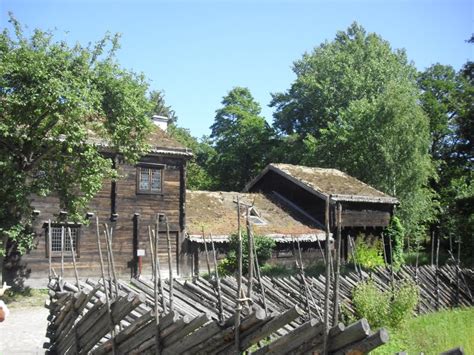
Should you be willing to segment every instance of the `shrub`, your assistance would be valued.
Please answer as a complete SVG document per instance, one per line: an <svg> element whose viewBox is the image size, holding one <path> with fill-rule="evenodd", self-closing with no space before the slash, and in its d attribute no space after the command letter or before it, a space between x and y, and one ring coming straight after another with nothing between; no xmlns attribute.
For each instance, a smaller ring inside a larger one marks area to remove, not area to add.
<svg viewBox="0 0 474 355"><path fill-rule="evenodd" d="M371 243L365 240L364 240L363 236L359 236L356 240L355 245L355 261L363 267L367 269L373 269L379 266L384 266L383 250L383 246L381 240L377 239Z"/></svg>
<svg viewBox="0 0 474 355"><path fill-rule="evenodd" d="M369 280L361 283L356 286L353 291L353 303L358 316L366 318L371 326L376 327L380 327L386 324L389 314L390 294L383 292L377 288L373 281Z"/></svg>
<svg viewBox="0 0 474 355"><path fill-rule="evenodd" d="M406 282L399 283L398 287L394 290L392 300L390 306L390 316L389 320L392 327L396 327L400 324L405 320L411 316L419 300L419 291L417 286L413 282L409 281L404 281Z"/></svg>
<svg viewBox="0 0 474 355"><path fill-rule="evenodd" d="M415 284L411 282L402 282L394 284L394 290L382 291L376 286L372 280L368 280L357 285L353 291L353 303L358 317L362 317L366 318L371 326L376 327L386 326L397 327L405 320L411 316L419 300L419 291Z"/></svg>
<svg viewBox="0 0 474 355"><path fill-rule="evenodd" d="M228 275L234 273L238 267L238 247L239 243L237 234L233 234L229 239L229 251L224 259L218 265L220 275ZM254 236L254 242L258 260L260 266L264 265L267 260L272 257L272 250L276 244L272 238L264 236ZM246 233L242 233L242 260L243 272L244 274L248 272L248 237Z"/></svg>

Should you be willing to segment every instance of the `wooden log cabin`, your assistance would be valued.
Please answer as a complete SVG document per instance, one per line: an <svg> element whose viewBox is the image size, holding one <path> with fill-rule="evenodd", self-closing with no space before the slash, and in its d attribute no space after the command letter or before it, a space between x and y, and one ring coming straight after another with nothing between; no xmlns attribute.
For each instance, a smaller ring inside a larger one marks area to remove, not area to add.
<svg viewBox="0 0 474 355"><path fill-rule="evenodd" d="M185 270L187 264L184 249L185 206L186 194L186 163L192 156L192 152L166 134L166 118L154 116L155 126L147 141L153 149L135 165L126 164L121 157L108 149L104 142L93 142L100 146L103 153L118 170L119 178L115 181L103 181L103 187L90 203L88 210L93 215L88 224L78 224L68 219L67 215L62 214L58 197L33 197L32 206L41 213L37 218L34 226L36 234L36 247L21 259L31 271L30 278L47 278L49 269L48 246L48 220L52 220L52 264L56 273L60 274L61 264L61 227L70 227L75 246L78 271L81 278L91 276L96 277L100 276L100 267L97 244L95 216L100 218L100 231L104 231L103 222L113 229L113 248L116 270L120 277L128 277L137 275L140 266L138 254L143 254L141 262L146 273L151 269L150 248L148 233L148 226L154 224L158 213L166 215L168 219L172 250L172 267L175 275L189 273ZM159 240L158 251L164 272L168 267L165 219L161 217L159 227ZM67 235L64 242L65 277L73 277L72 256ZM104 253L106 249L104 241L101 248Z"/></svg>
<svg viewBox="0 0 474 355"><path fill-rule="evenodd" d="M342 245L343 254L347 257L349 247L348 236L356 237L359 233L378 236L388 225L398 200L370 186L355 178L336 169L326 169L286 164L269 164L261 173L246 185L244 192L260 192L298 211L314 223L325 229L326 228L325 217L326 203L329 203L330 216L329 221L329 229L335 232L336 224L336 212L339 205L341 209Z"/></svg>

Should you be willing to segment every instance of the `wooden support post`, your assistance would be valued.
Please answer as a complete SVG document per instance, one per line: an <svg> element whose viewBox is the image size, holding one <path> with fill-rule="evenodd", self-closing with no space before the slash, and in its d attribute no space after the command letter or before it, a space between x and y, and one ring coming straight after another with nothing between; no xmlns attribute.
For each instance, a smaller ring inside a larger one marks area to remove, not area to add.
<svg viewBox="0 0 474 355"><path fill-rule="evenodd" d="M323 260L325 266L327 267L327 263L326 258L323 251L321 244L321 243L318 236L316 236L317 238L318 247L319 247Z"/></svg>
<svg viewBox="0 0 474 355"><path fill-rule="evenodd" d="M206 256L206 260L208 272L209 277L211 277L211 270L209 256L208 250L207 243L204 230L204 227L202 227L202 236L204 243L205 252Z"/></svg>
<svg viewBox="0 0 474 355"><path fill-rule="evenodd" d="M152 279L154 278L155 268L156 270L155 261L155 256L154 251L155 251L153 243L153 235L151 227L151 225L149 225L148 228L149 241L150 247L150 251L152 267Z"/></svg>
<svg viewBox="0 0 474 355"><path fill-rule="evenodd" d="M51 219L49 219L48 222L48 253L49 271L49 281L51 281L52 277L52 254L51 256L52 248L52 236L51 223Z"/></svg>
<svg viewBox="0 0 474 355"><path fill-rule="evenodd" d="M159 327L159 320L158 297L158 282L159 274L159 269L158 246L159 221L159 216L157 213L156 217L156 221L154 237L154 248L153 252L155 255L154 283L154 311L156 326L155 342L156 346L156 353L157 355L161 354L160 334ZM164 296L162 293L162 298L164 301ZM163 312L165 312L165 308L163 306Z"/></svg>
<svg viewBox="0 0 474 355"><path fill-rule="evenodd" d="M113 228L111 227L109 231L107 224L105 224L106 237L107 247L108 257L110 261L111 270L112 274L113 282L115 286L115 290L116 296L117 298L119 293L118 290L118 283L116 275L114 258L113 255L112 242ZM111 291L112 293L112 288Z"/></svg>
<svg viewBox="0 0 474 355"><path fill-rule="evenodd" d="M167 216L165 214L166 232L167 244L168 256L169 278L169 307L170 311L174 311L173 302L173 280L172 261L171 246L169 229L169 225Z"/></svg>
<svg viewBox="0 0 474 355"><path fill-rule="evenodd" d="M65 236L65 229L63 225L61 228L61 275L60 275L62 280L64 277L64 254Z"/></svg>
<svg viewBox="0 0 474 355"><path fill-rule="evenodd" d="M259 285L262 298L262 301L265 312L265 316L268 316L268 311L265 292L265 287L262 281L260 270L259 262L254 239L252 239L253 247L255 262L255 267L257 278Z"/></svg>
<svg viewBox="0 0 474 355"><path fill-rule="evenodd" d="M433 230L431 236L431 266L435 265L434 264L434 255L435 239L435 230Z"/></svg>
<svg viewBox="0 0 474 355"><path fill-rule="evenodd" d="M114 331L114 326L111 311L109 296L107 290L107 286L105 276L104 264L103 259L100 238L99 223L99 219L100 218L96 217L96 235L98 248L99 258L101 270L102 279L104 286L106 302L108 312L109 316L109 326L111 334L112 346L112 354L116 354L115 342L114 337L115 336Z"/></svg>
<svg viewBox="0 0 474 355"><path fill-rule="evenodd" d="M381 233L383 249L383 254L385 267L389 266L388 265L387 255L386 251L385 236L383 232Z"/></svg>
<svg viewBox="0 0 474 355"><path fill-rule="evenodd" d="M237 287L235 319L235 323L234 327L235 331L235 350L238 354L240 351L240 316L242 308L241 302L240 300L242 296L242 237L241 232L240 209L240 200L238 195L237 197L237 210L238 232L238 256L237 254L238 262Z"/></svg>
<svg viewBox="0 0 474 355"><path fill-rule="evenodd" d="M216 254L214 242L212 236L212 234L210 234L211 245L213 253L213 259L215 272L218 301L219 317L219 321L222 323L224 321L223 312L223 305L222 300L221 287L218 269L217 259Z"/></svg>
<svg viewBox="0 0 474 355"><path fill-rule="evenodd" d="M341 253L341 232L342 206L339 201L337 204L337 215L336 219L337 223L336 248L335 273L333 291L333 325L337 325L339 314L339 285Z"/></svg>
<svg viewBox="0 0 474 355"><path fill-rule="evenodd" d="M324 321L323 348L323 355L328 355L328 336L329 328L330 298L330 249L330 227L329 223L330 203L330 196L327 196L326 200L325 219L326 240L325 251L326 258L325 281L325 286Z"/></svg>
<svg viewBox="0 0 474 355"><path fill-rule="evenodd" d="M435 277L435 281L436 291L435 289L436 295L436 310L439 310L440 304L440 299L439 280L439 255L440 241L440 237L439 233L438 233L436 241L437 242L436 251L436 260Z"/></svg>
<svg viewBox="0 0 474 355"><path fill-rule="evenodd" d="M73 265L76 281L76 282L79 292L81 291L81 287L79 283L79 279L77 267L76 262L75 253L75 249L73 244L73 240L70 227L68 227L68 234L69 238L71 255L72 255Z"/></svg>
<svg viewBox="0 0 474 355"><path fill-rule="evenodd" d="M253 245L253 232L251 223L249 217L249 212L250 208L248 207L247 206L246 221L247 228L248 250L248 275L247 296L248 300L252 300L253 277L254 260Z"/></svg>

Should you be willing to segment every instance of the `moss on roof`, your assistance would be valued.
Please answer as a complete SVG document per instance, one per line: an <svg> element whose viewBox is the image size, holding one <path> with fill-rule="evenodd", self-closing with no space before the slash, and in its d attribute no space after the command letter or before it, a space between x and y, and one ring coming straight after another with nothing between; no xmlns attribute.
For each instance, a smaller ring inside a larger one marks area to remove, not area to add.
<svg viewBox="0 0 474 355"><path fill-rule="evenodd" d="M153 125L151 133L147 139L147 143L151 145L154 149L161 148L166 149L170 149L187 150L183 145L173 138L166 132L161 129L155 125Z"/></svg>
<svg viewBox="0 0 474 355"><path fill-rule="evenodd" d="M238 196L242 204L253 205L261 218L266 223L263 225L254 225L254 233L262 235L268 235L275 234L296 236L307 234L322 234L323 232L308 221L290 211L276 202L271 200L265 195L257 193L220 192L198 191L188 191L186 198L186 230L189 235L200 235L203 227L206 234L211 233L214 235L229 235L236 232L238 228L237 217L237 206L235 202ZM241 205L241 216L244 217L246 213L246 208ZM241 218L242 228L245 228L245 219Z"/></svg>
<svg viewBox="0 0 474 355"><path fill-rule="evenodd" d="M303 184L324 195L339 195L365 197L375 199L387 199L391 200L395 203L396 199L341 171L336 169L328 169L302 166L287 164L270 164L269 167L280 171L299 181Z"/></svg>

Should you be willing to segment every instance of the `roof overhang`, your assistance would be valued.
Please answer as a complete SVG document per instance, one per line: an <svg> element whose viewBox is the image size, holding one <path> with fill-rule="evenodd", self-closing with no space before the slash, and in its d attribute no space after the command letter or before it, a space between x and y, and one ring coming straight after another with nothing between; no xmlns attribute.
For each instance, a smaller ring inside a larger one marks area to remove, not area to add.
<svg viewBox="0 0 474 355"><path fill-rule="evenodd" d="M294 241L307 242L326 241L326 233L310 234L299 234L295 235L281 234L275 233L273 234L267 234L264 236L272 238L275 241L279 243L290 243ZM202 243L207 242L207 243L211 242L210 238L206 237L205 241L202 234L186 234L187 239L193 242ZM218 243L226 243L229 241L230 235L213 235L212 238L213 242ZM330 233L330 239L332 242L333 238L332 233Z"/></svg>

